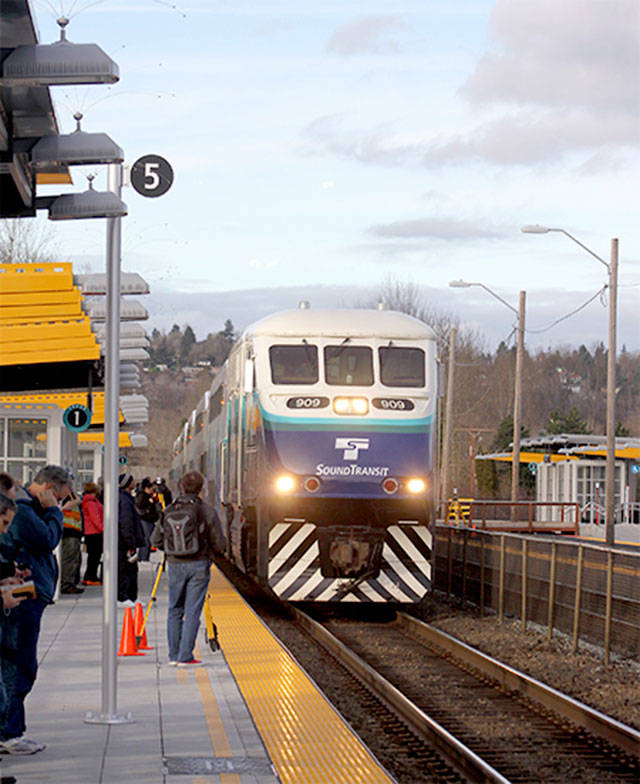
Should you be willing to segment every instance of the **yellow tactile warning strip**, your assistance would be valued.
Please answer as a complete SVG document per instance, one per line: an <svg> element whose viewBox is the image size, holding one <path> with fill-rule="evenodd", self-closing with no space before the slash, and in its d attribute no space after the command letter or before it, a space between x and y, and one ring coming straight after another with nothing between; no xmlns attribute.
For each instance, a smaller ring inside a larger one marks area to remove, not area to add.
<svg viewBox="0 0 640 784"><path fill-rule="evenodd" d="M214 566L209 589L213 599L212 615L218 628L219 639L225 656L281 779L286 784L391 784L391 780L349 727L221 573Z"/></svg>

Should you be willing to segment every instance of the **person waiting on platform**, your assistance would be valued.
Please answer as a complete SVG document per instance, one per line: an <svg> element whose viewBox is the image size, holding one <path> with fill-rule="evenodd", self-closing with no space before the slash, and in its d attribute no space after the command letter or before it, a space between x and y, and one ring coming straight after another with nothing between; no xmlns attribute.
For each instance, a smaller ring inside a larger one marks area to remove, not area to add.
<svg viewBox="0 0 640 784"><path fill-rule="evenodd" d="M213 554L220 550L222 532L220 522L214 508L199 498L205 481L197 470L184 474L179 484L180 495L164 511L154 529L151 539L151 545L164 550L168 562L169 606L167 621L167 631L170 665L181 667L199 666L203 663L194 657L194 647L210 577L210 567ZM179 525L182 536L175 536L174 531Z"/></svg>
<svg viewBox="0 0 640 784"><path fill-rule="evenodd" d="M155 502L159 504L161 511L172 503L172 494L167 485L165 479L161 477L157 477L154 482L153 494Z"/></svg>
<svg viewBox="0 0 640 784"><path fill-rule="evenodd" d="M84 492L81 505L84 525L84 538L87 555L87 562L82 585L101 585L102 581L98 572L103 551L103 531L104 527L103 516L103 506L97 497L99 490L97 484L90 482L84 484Z"/></svg>
<svg viewBox="0 0 640 784"><path fill-rule="evenodd" d="M15 563L4 560L0 555L0 605L6 617L12 610L25 600L26 596L15 596L11 589L15 585L23 582L22 575L16 568ZM17 510L17 506L12 498L0 492L0 535L6 532ZM0 716L6 709L6 695L0 667ZM0 652L2 641L2 624L0 624ZM2 777L2 782L6 781Z"/></svg>
<svg viewBox="0 0 640 784"><path fill-rule="evenodd" d="M149 477L145 477L140 484L140 488L135 498L135 504L139 515L141 519L143 531L145 536L145 544L139 549L139 560L143 562L149 561L151 547L149 541L155 525L159 517L161 509L160 505L154 499L154 487Z"/></svg>
<svg viewBox="0 0 640 784"><path fill-rule="evenodd" d="M80 594L84 592L83 588L77 587L80 580L81 556L81 540L83 533L83 524L80 506L80 498L73 492L62 501L63 531L61 547L61 594Z"/></svg>
<svg viewBox="0 0 640 784"><path fill-rule="evenodd" d="M134 479L131 474L123 473L119 477L118 516L118 601L133 604L137 600L138 592L138 548L144 545L145 541L140 519L131 492L134 485Z"/></svg>
<svg viewBox="0 0 640 784"><path fill-rule="evenodd" d="M36 594L35 598L28 598L3 618L2 671L8 704L0 719L0 753L15 755L33 754L44 749L44 745L23 736L26 728L24 701L34 685L37 672L37 646L42 615L47 605L52 603L58 576L57 563L53 552L62 538L62 512L58 505L71 491L71 478L66 470L58 466L49 465L39 470L26 490L25 497L16 499L17 511L6 533L0 535L0 549L5 560L25 565L30 571Z"/></svg>

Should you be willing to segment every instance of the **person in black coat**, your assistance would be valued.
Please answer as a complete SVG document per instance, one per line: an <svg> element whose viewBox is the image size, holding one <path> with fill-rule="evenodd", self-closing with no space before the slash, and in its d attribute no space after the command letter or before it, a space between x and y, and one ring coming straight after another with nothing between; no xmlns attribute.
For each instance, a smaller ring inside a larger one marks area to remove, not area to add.
<svg viewBox="0 0 640 784"><path fill-rule="evenodd" d="M118 601L133 603L137 600L138 592L138 548L144 545L145 541L140 520L131 491L134 484L134 480L131 474L123 473L119 477L118 520Z"/></svg>

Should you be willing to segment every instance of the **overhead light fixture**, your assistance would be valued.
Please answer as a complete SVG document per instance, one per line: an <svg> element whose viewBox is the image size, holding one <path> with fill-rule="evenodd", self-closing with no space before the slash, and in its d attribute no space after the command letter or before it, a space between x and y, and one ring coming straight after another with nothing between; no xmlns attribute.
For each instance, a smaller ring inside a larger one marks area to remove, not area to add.
<svg viewBox="0 0 640 784"><path fill-rule="evenodd" d="M53 221L62 220L71 220L97 218L115 218L127 215L127 205L113 193L109 191L94 191L92 184L93 177L89 176L89 189L83 193L67 194L54 197L48 206L48 219ZM43 199L48 202L48 196Z"/></svg>
<svg viewBox="0 0 640 784"><path fill-rule="evenodd" d="M113 84L119 80L119 67L97 44L76 44L67 40L65 29L69 22L68 18L62 17L57 20L61 30L60 40L52 44L39 44L21 45L12 50L1 65L0 84L6 85L13 84L43 86L93 84Z"/></svg>
<svg viewBox="0 0 640 784"><path fill-rule="evenodd" d="M520 228L523 233L542 234L547 233L552 230L547 227L539 225L527 225Z"/></svg>
<svg viewBox="0 0 640 784"><path fill-rule="evenodd" d="M32 164L37 167L57 165L69 166L120 163L124 162L124 152L106 133L88 133L81 130L82 113L73 114L77 124L76 130L70 134L50 135L41 137L31 150L30 156Z"/></svg>

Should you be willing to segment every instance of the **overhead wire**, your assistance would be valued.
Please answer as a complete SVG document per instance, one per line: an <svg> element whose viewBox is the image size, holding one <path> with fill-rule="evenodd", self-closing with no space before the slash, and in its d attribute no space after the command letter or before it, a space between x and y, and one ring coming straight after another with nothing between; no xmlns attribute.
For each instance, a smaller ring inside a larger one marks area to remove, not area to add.
<svg viewBox="0 0 640 784"><path fill-rule="evenodd" d="M525 332L533 334L539 334L547 331L563 321L578 313L586 307L599 296L603 297L608 287L607 283L579 307L559 318L546 327L542 329L533 330L525 328Z"/></svg>

